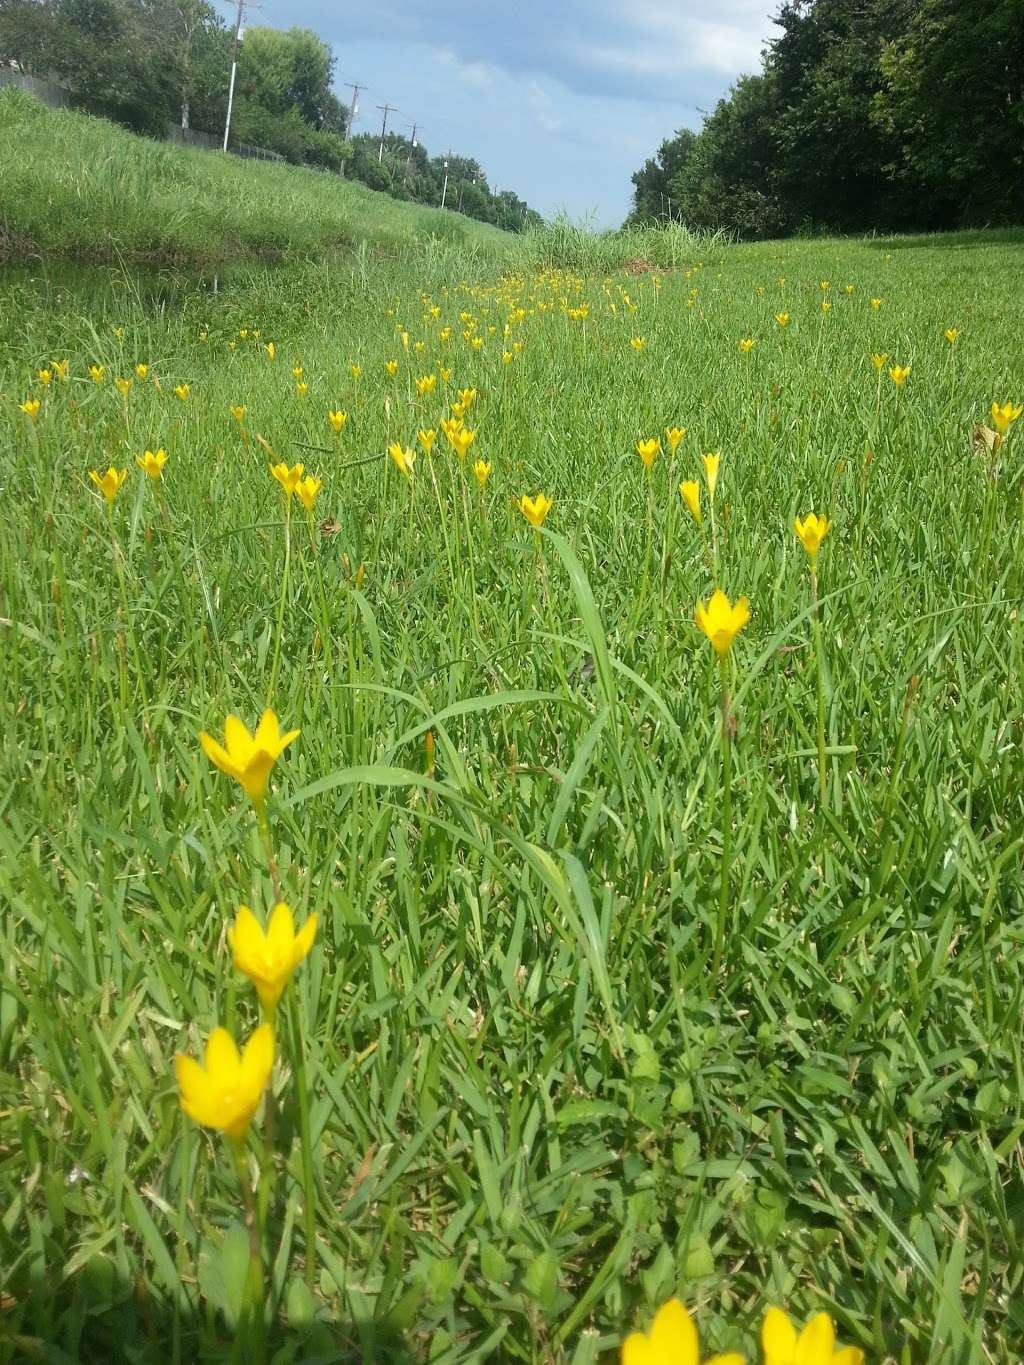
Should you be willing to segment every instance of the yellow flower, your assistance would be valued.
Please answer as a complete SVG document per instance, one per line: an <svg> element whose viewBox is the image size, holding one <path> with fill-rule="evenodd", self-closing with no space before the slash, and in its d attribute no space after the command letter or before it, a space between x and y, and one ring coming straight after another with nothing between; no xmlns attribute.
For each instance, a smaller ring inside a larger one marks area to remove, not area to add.
<svg viewBox="0 0 1024 1365"><path fill-rule="evenodd" d="M882 302L882 298L870 298L870 305L872 309L877 310L880 308Z"/></svg>
<svg viewBox="0 0 1024 1365"><path fill-rule="evenodd" d="M227 933L235 967L252 981L266 1010L271 1011L275 1008L292 973L309 953L315 936L318 918L315 913L310 915L299 934L295 933L293 915L287 904L279 903L274 907L266 932L249 908L241 904L234 926L229 927Z"/></svg>
<svg viewBox="0 0 1024 1365"><path fill-rule="evenodd" d="M476 431L463 428L460 423L459 428L447 434L450 442L460 460L464 460L470 446L475 439Z"/></svg>
<svg viewBox="0 0 1024 1365"><path fill-rule="evenodd" d="M781 312L775 315L775 319L779 327L784 328L790 323L790 314L787 312Z"/></svg>
<svg viewBox="0 0 1024 1365"><path fill-rule="evenodd" d="M350 372L354 380L358 380L361 376L362 370L361 366L357 364L352 364L350 367Z"/></svg>
<svg viewBox="0 0 1024 1365"><path fill-rule="evenodd" d="M871 358L873 364L877 371L881 371L888 359L888 353L872 353Z"/></svg>
<svg viewBox="0 0 1024 1365"><path fill-rule="evenodd" d="M249 332L247 328L239 329L238 336L244 340L248 338Z"/></svg>
<svg viewBox="0 0 1024 1365"><path fill-rule="evenodd" d="M276 347L274 342L270 341L264 345L264 349L270 361L273 362L276 357Z"/></svg>
<svg viewBox="0 0 1024 1365"><path fill-rule="evenodd" d="M140 381L145 381L148 375L149 369L148 365L143 363L138 363L135 367L135 373Z"/></svg>
<svg viewBox="0 0 1024 1365"><path fill-rule="evenodd" d="M506 366L512 363L514 356L512 352L506 351L502 351L502 361Z"/></svg>
<svg viewBox="0 0 1024 1365"><path fill-rule="evenodd" d="M439 367L438 372L440 378L443 383L447 383L450 379L452 371L450 367Z"/></svg>
<svg viewBox="0 0 1024 1365"><path fill-rule="evenodd" d="M732 606L722 589L716 589L707 607L700 600L695 607L695 621L707 637L720 658L724 658L730 648L734 638L750 619L750 612L747 597L742 597Z"/></svg>
<svg viewBox="0 0 1024 1365"><path fill-rule="evenodd" d="M665 434L669 447L670 454L675 455L678 446L687 433L687 429L675 427L665 428Z"/></svg>
<svg viewBox="0 0 1024 1365"><path fill-rule="evenodd" d="M847 295L852 295L854 292L854 286L851 284L846 284L843 291Z"/></svg>
<svg viewBox="0 0 1024 1365"><path fill-rule="evenodd" d="M830 287L830 282L826 280L820 282L820 287L823 291L827 291Z"/></svg>
<svg viewBox="0 0 1024 1365"><path fill-rule="evenodd" d="M328 419L331 426L336 434L340 433L347 419L347 413L342 410L328 410Z"/></svg>
<svg viewBox="0 0 1024 1365"><path fill-rule="evenodd" d="M175 387L174 390L175 395L183 402L189 398L190 392L190 386L187 384L180 384Z"/></svg>
<svg viewBox="0 0 1024 1365"><path fill-rule="evenodd" d="M745 354L750 352L753 348L755 343L753 339L749 338L739 340L738 347L740 352Z"/></svg>
<svg viewBox="0 0 1024 1365"><path fill-rule="evenodd" d="M764 1352L764 1365L862 1365L864 1357L861 1349L851 1346L836 1349L834 1325L828 1314L820 1313L811 1319L798 1335L787 1314L778 1308L771 1307L766 1314L762 1328L762 1344Z"/></svg>
<svg viewBox="0 0 1024 1365"><path fill-rule="evenodd" d="M415 381L417 392L420 396L434 392L437 380L436 374L431 374L420 378Z"/></svg>
<svg viewBox="0 0 1024 1365"><path fill-rule="evenodd" d="M478 395L476 388L457 390L457 396L458 402L462 405L464 410L469 408L475 401Z"/></svg>
<svg viewBox="0 0 1024 1365"><path fill-rule="evenodd" d="M646 341L644 337L638 336L630 339L630 345L638 352L643 351L646 345Z"/></svg>
<svg viewBox="0 0 1024 1365"><path fill-rule="evenodd" d="M124 338L124 328L121 326L114 326L112 330L115 337L120 340Z"/></svg>
<svg viewBox="0 0 1024 1365"><path fill-rule="evenodd" d="M45 387L49 385L53 377L51 369L41 369L37 371L37 377L40 383Z"/></svg>
<svg viewBox="0 0 1024 1365"><path fill-rule="evenodd" d="M390 359L385 362L385 369L389 376L393 376L396 374L398 367L398 362L394 359Z"/></svg>
<svg viewBox="0 0 1024 1365"><path fill-rule="evenodd" d="M959 335L959 329L954 328L950 328L945 330L943 334L948 343L951 345L955 344Z"/></svg>
<svg viewBox="0 0 1024 1365"><path fill-rule="evenodd" d="M436 438L436 433L434 429L425 430L421 429L417 432L418 441L426 454L430 455Z"/></svg>
<svg viewBox="0 0 1024 1365"><path fill-rule="evenodd" d="M34 425L36 421L41 407L41 401L32 397L28 397L19 407L31 420Z"/></svg>
<svg viewBox="0 0 1024 1365"><path fill-rule="evenodd" d="M911 367L907 366L903 367L897 365L889 367L888 373L893 383L898 387L902 387L910 373Z"/></svg>
<svg viewBox="0 0 1024 1365"><path fill-rule="evenodd" d="M533 527L538 528L542 525L553 504L553 500L547 498L545 494L539 492L533 499L523 494L519 503L519 509Z"/></svg>
<svg viewBox="0 0 1024 1365"><path fill-rule="evenodd" d="M95 384L99 385L104 382L105 372L105 366L93 364L89 368L89 374Z"/></svg>
<svg viewBox="0 0 1024 1365"><path fill-rule="evenodd" d="M702 517L700 501L700 491L699 484L693 479L680 483L679 488L680 495L686 504L698 527L702 526Z"/></svg>
<svg viewBox="0 0 1024 1365"><path fill-rule="evenodd" d="M647 471L651 471L655 459L660 449L660 442L658 438L641 439L636 442L636 449Z"/></svg>
<svg viewBox="0 0 1024 1365"><path fill-rule="evenodd" d="M452 444L454 435L460 431L462 427L462 421L460 417L456 417L448 419L442 418L440 424L441 429L447 440Z"/></svg>
<svg viewBox="0 0 1024 1365"><path fill-rule="evenodd" d="M396 442L389 445L387 452L400 471L406 478L411 480L416 453L411 447L403 448L400 443Z"/></svg>
<svg viewBox="0 0 1024 1365"><path fill-rule="evenodd" d="M69 369L69 361L56 361L52 362L52 368L61 380L67 380Z"/></svg>
<svg viewBox="0 0 1024 1365"><path fill-rule="evenodd" d="M446 343L449 342L451 335L451 327L444 327L439 333L439 338L442 343Z"/></svg>
<svg viewBox="0 0 1024 1365"><path fill-rule="evenodd" d="M167 459L166 451L160 447L155 453L147 449L142 456L135 456L135 463L154 481L159 481L162 475L162 471Z"/></svg>
<svg viewBox="0 0 1024 1365"><path fill-rule="evenodd" d="M304 371L302 366L295 366L292 370L293 377L297 383L302 380Z"/></svg>
<svg viewBox="0 0 1024 1365"><path fill-rule="evenodd" d="M404 349L408 352L410 336L408 332L403 329L399 329L399 333Z"/></svg>
<svg viewBox="0 0 1024 1365"><path fill-rule="evenodd" d="M230 406L229 412L240 426L244 424L247 412L247 407L243 405Z"/></svg>
<svg viewBox="0 0 1024 1365"><path fill-rule="evenodd" d="M414 351L418 353L424 351L425 347L425 343L422 341L418 341L414 343Z"/></svg>
<svg viewBox="0 0 1024 1365"><path fill-rule="evenodd" d="M658 1310L649 1334L636 1332L627 1337L621 1347L621 1365L699 1365L700 1356L697 1330L688 1312L679 1300L671 1299ZM736 1353L727 1353L711 1358L705 1365L743 1365L743 1357Z"/></svg>
<svg viewBox="0 0 1024 1365"><path fill-rule="evenodd" d="M102 476L95 470L89 471L89 477L104 496L109 506L112 506L120 489L127 477L127 468L117 471L112 465Z"/></svg>
<svg viewBox="0 0 1024 1365"><path fill-rule="evenodd" d="M481 459L475 462L472 468L481 489L484 488L492 470L492 464Z"/></svg>
<svg viewBox="0 0 1024 1365"><path fill-rule="evenodd" d="M1011 423L1017 420L1024 410L1024 406L1008 402L1001 406L993 400L990 410L991 419L996 430L1000 436L1004 437Z"/></svg>
<svg viewBox="0 0 1024 1365"><path fill-rule="evenodd" d="M720 452L705 454L702 458L703 466L710 499L714 500L720 462Z"/></svg>
<svg viewBox="0 0 1024 1365"><path fill-rule="evenodd" d="M831 528L831 523L825 516L819 517L811 511L802 523L799 518L794 518L794 530L813 564L816 560L821 543Z"/></svg>
<svg viewBox="0 0 1024 1365"><path fill-rule="evenodd" d="M827 313L831 308L831 303L827 300L823 300L821 304L821 309L823 313Z"/></svg>
<svg viewBox="0 0 1024 1365"><path fill-rule="evenodd" d="M475 350L480 350L483 344L482 339L478 337L473 337L470 341L471 348Z"/></svg>
<svg viewBox="0 0 1024 1365"><path fill-rule="evenodd" d="M294 493L304 473L304 465L298 462L290 468L283 462L270 466L270 473L281 486L289 499Z"/></svg>
<svg viewBox="0 0 1024 1365"><path fill-rule="evenodd" d="M286 747L299 736L300 730L296 729L281 735L277 715L269 707L263 714L252 736L242 721L233 714L227 716L224 727L225 741L223 747L206 732L200 732L199 738L205 754L213 764L240 784L254 805L261 808L265 801L269 775L274 765Z"/></svg>
<svg viewBox="0 0 1024 1365"><path fill-rule="evenodd" d="M298 381L296 384L296 390L297 394L300 398L304 398L308 392L308 384L303 381Z"/></svg>
<svg viewBox="0 0 1024 1365"><path fill-rule="evenodd" d="M322 485L322 480L307 475L306 478L296 484L295 492L308 512L312 512L316 497Z"/></svg>
<svg viewBox="0 0 1024 1365"><path fill-rule="evenodd" d="M180 1092L181 1107L188 1116L201 1125L223 1131L237 1143L243 1139L269 1081L274 1061L273 1028L268 1022L254 1031L240 1057L236 1044L226 1029L219 1027L212 1032L206 1046L203 1064L179 1052L175 1058L175 1069Z"/></svg>
<svg viewBox="0 0 1024 1365"><path fill-rule="evenodd" d="M132 379L119 377L114 380L116 388L123 399L126 399L133 383Z"/></svg>

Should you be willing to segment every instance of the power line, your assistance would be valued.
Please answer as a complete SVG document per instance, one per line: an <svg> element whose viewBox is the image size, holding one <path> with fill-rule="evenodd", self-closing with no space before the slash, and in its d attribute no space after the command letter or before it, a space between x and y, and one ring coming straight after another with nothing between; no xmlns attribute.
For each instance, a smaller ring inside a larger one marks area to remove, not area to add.
<svg viewBox="0 0 1024 1365"><path fill-rule="evenodd" d="M375 106L383 112L383 117L378 159L379 163L382 163L385 136L386 134L388 112L400 112L394 107L387 104Z"/></svg>

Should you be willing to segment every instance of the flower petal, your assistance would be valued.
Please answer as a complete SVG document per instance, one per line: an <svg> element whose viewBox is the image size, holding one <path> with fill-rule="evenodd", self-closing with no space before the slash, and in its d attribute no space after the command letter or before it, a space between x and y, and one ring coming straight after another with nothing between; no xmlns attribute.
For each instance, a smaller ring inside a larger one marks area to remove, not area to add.
<svg viewBox="0 0 1024 1365"><path fill-rule="evenodd" d="M673 1298L663 1305L655 1317L650 1336L653 1358L658 1362L669 1362L673 1365L699 1365L699 1346L696 1328L687 1310L678 1299Z"/></svg>
<svg viewBox="0 0 1024 1365"><path fill-rule="evenodd" d="M794 1365L832 1365L835 1341L834 1325L828 1313L821 1312L814 1316L803 1329L797 1342L794 1357Z"/></svg>
<svg viewBox="0 0 1024 1365"><path fill-rule="evenodd" d="M790 1361L797 1342L797 1334L787 1314L777 1307L769 1307L762 1326L762 1342L765 1358L765 1365L779 1365Z"/></svg>
<svg viewBox="0 0 1024 1365"><path fill-rule="evenodd" d="M218 1088L229 1087L237 1082L240 1066L240 1059L234 1040L225 1028L217 1027L211 1034L207 1042L204 1059L204 1068L211 1083Z"/></svg>

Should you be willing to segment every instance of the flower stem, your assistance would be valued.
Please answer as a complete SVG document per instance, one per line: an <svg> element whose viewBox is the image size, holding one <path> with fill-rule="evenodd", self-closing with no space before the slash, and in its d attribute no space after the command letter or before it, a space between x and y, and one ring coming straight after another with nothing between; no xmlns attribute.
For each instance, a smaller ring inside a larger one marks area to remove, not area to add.
<svg viewBox="0 0 1024 1365"><path fill-rule="evenodd" d="M281 884L279 871L273 849L273 843L265 801L255 803L260 839L271 878L275 904L281 901Z"/></svg>
<svg viewBox="0 0 1024 1365"><path fill-rule="evenodd" d="M246 1164L244 1138L231 1142L244 1205L246 1226L249 1236L249 1266L245 1289L242 1318L243 1334L246 1338L244 1359L247 1365L262 1365L265 1358L265 1325L264 1282L262 1258L262 1241L259 1215Z"/></svg>
<svg viewBox="0 0 1024 1365"><path fill-rule="evenodd" d="M811 590L816 650L817 674L817 737L819 780L819 800L822 810L827 806L827 779L826 754L824 651L820 604L818 597L816 564L812 559L811 566Z"/></svg>
<svg viewBox="0 0 1024 1365"><path fill-rule="evenodd" d="M291 499L288 495L286 503L285 532L285 559L282 577L275 646L268 697L268 705L272 705L277 681L282 639L284 615L290 567L290 523Z"/></svg>
<svg viewBox="0 0 1024 1365"><path fill-rule="evenodd" d="M727 659L723 656L719 661L721 693L720 698L721 720L722 780L721 807L722 813L722 850L718 915L716 930L712 971L712 979L717 979L721 968L724 946L729 897L729 880L732 844L731 786L732 782L731 741L731 704L727 675Z"/></svg>
<svg viewBox="0 0 1024 1365"><path fill-rule="evenodd" d="M313 1293L316 1271L316 1208L308 1090L303 1040L296 987L292 981L288 988L290 1029L298 1108L302 1166L305 1244L305 1281L308 1289Z"/></svg>

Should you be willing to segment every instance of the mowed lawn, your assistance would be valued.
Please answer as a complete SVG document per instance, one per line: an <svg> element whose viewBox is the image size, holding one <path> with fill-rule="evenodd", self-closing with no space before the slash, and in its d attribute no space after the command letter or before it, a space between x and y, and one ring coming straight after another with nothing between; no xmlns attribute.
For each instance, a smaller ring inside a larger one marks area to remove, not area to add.
<svg viewBox="0 0 1024 1365"><path fill-rule="evenodd" d="M695 1312L705 1352L739 1350L753 1362L765 1307L828 1313L869 1362L1015 1362L1024 1354L1022 1120L1024 419L992 419L1024 402L1024 245L977 237L711 246L678 270L576 277L515 256L467 265L452 253L235 275L219 290L22 274L1 286L2 818L0 822L0 1361L229 1360L247 1255L237 1172L225 1139L182 1115L173 1063L222 1023L244 1040L260 1016L225 936L242 903L265 919L276 897L252 807L199 746L235 712L251 729L268 703L295 738L273 769L268 816L282 899L318 929L280 1027L270 1159L262 1109L249 1133L248 1172L264 1171L269 1356L279 1361L604 1361L674 1293ZM719 664L693 613L718 585L752 613L725 658L731 781L724 801ZM792 523L812 510L832 521L818 556L819 652L806 554ZM310 514L269 473L279 460L323 481ZM462 423L475 436L462 463L440 427L465 389ZM88 471L128 470L109 512ZM517 504L541 492L554 501L538 535ZM298 1106L294 1024L302 1036L309 1112ZM699 483L701 528L677 489ZM721 453L713 504L701 456ZM818 679L824 704L824 795L819 770ZM159 483L135 461L164 449ZM408 478L387 452L418 451ZM649 474L635 443L659 439Z"/></svg>

